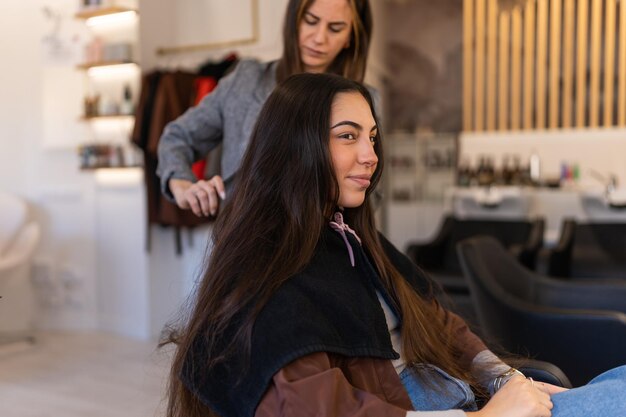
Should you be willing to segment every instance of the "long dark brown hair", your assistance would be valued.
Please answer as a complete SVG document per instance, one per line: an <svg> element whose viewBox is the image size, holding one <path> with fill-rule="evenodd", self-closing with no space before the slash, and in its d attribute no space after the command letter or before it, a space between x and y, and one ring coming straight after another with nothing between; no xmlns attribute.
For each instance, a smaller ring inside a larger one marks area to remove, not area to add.
<svg viewBox="0 0 626 417"><path fill-rule="evenodd" d="M373 22L369 0L344 0L349 2L353 18L349 46L341 51L328 68L326 72L344 76L349 79L362 82L364 78L373 26ZM278 63L277 72L277 80L281 82L291 75L304 72L304 68L301 60L299 44L299 28L306 12L315 0L290 0L286 12L283 25L283 54Z"/></svg>
<svg viewBox="0 0 626 417"><path fill-rule="evenodd" d="M346 92L357 93L364 97L376 119L371 97L363 85L336 75L304 73L292 76L274 90L261 110L231 196L224 206L213 228L213 250L198 288L194 305L184 326L171 339L178 345L174 358L169 382L168 417L196 417L212 415L211 411L181 382L180 377L185 361L189 359L194 341L202 336L208 357L194 358L194 365L206 372L232 354L244 364L249 356L253 325L261 309L280 286L310 262L321 235L337 206L339 185L335 177L329 148L331 108L335 95ZM344 215L361 238L380 274L381 280L402 311L403 352L408 360L436 364L456 376L467 377L467 372L459 367L443 322L436 311L437 305L419 296L392 265L381 246L370 204L368 197L360 207L345 210ZM368 196L379 181L383 166L382 142L379 131L374 147L379 163L372 177ZM227 333L232 337L226 341L222 336Z"/></svg>

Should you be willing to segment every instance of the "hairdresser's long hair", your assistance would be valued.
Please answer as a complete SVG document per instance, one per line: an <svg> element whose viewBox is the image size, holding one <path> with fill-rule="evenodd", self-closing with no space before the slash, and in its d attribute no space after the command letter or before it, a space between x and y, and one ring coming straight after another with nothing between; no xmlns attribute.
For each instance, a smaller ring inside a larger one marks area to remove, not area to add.
<svg viewBox="0 0 626 417"><path fill-rule="evenodd" d="M349 46L341 50L326 72L336 74L355 81L362 82L364 78L373 26L373 22L369 0L344 0L349 2L353 19ZM290 0L286 12L283 25L283 54L278 64L277 71L277 81L281 82L291 75L304 72L299 47L299 28L306 12L315 0Z"/></svg>
<svg viewBox="0 0 626 417"><path fill-rule="evenodd" d="M312 258L321 235L337 207L339 186L335 177L329 148L331 107L336 94L348 92L360 94L368 103L375 118L373 103L367 89L360 84L335 75L304 73L290 77L272 93L260 113L231 196L224 206L214 226L213 233L214 246L187 322L172 338L177 345L169 382L168 417L196 417L212 415L210 410L179 380L184 362L192 352L192 343L202 336L209 357L194 359L194 365L206 372L231 355L236 355L238 363L246 363L249 358L253 326L256 318L267 301L286 280L305 268ZM436 364L456 376L467 378L467 373L458 366L442 321L438 320L433 302L420 297L396 270L381 247L368 197L360 207L345 210L344 216L359 235L371 255L383 282L402 312L403 350L408 360ZM381 133L373 145L379 161L366 194L370 194L380 178L383 162ZM227 340L222 337L225 333L235 336Z"/></svg>

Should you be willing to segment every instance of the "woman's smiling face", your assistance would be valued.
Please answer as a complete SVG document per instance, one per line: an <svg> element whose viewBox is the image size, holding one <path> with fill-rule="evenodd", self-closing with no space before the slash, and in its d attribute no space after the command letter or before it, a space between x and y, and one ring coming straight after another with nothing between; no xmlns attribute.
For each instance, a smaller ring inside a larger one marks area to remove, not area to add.
<svg viewBox="0 0 626 417"><path fill-rule="evenodd" d="M340 93L335 96L332 106L330 126L330 137L329 146L335 175L339 188L339 197L338 206L345 208L352 208L360 206L364 202L366 191L370 185L370 180L377 166L378 160L374 147L377 134L377 127L369 105L363 96L355 91L347 93Z"/></svg>

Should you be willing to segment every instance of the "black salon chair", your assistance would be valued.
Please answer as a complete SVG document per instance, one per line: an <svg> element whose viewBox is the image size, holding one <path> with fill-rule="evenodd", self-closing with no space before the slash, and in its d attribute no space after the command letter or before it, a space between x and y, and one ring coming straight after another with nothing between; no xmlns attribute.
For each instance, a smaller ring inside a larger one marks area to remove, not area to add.
<svg viewBox="0 0 626 417"><path fill-rule="evenodd" d="M544 220L540 219L532 220L507 220L503 219L493 220L482 219L478 220L459 219L453 216L446 216L436 237L428 243L422 244L409 244L406 253L415 263L428 272L443 289L444 295L440 300L446 307L454 311L465 319L476 331L477 316L469 292L469 287L463 275L456 252L456 244L461 241L470 237L485 235L493 237L502 243L513 256L523 264L531 268L535 266L537 254L543 245Z"/></svg>
<svg viewBox="0 0 626 417"><path fill-rule="evenodd" d="M469 283L483 334L510 352L525 355L553 363L563 370L574 386L582 385L600 373L617 366L626 364L626 281L589 281L571 282L554 279L532 272L523 266L494 238L481 237L466 240L458 244L458 253L464 273Z"/></svg>
<svg viewBox="0 0 626 417"><path fill-rule="evenodd" d="M557 246L549 250L541 256L547 259L547 274L551 276L570 279L619 278L626 280L626 222L621 223L613 222L596 222L582 223L572 219L565 219L562 224L560 237Z"/></svg>
<svg viewBox="0 0 626 417"><path fill-rule="evenodd" d="M569 379L561 369L555 365L549 362L541 361L534 359L522 359L519 364L512 360L507 360L510 364L518 369L527 377L537 381L549 383L556 386L567 388L571 388L573 387Z"/></svg>

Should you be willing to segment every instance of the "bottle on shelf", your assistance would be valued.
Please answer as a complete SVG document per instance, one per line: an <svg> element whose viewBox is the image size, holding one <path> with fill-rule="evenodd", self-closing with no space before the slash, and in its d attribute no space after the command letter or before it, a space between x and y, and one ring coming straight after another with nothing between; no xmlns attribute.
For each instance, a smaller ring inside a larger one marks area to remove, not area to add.
<svg viewBox="0 0 626 417"><path fill-rule="evenodd" d="M534 150L529 159L529 175L531 184L536 186L540 184L541 180L541 162L539 156Z"/></svg>
<svg viewBox="0 0 626 417"><path fill-rule="evenodd" d="M468 159L464 158L462 162L459 165L457 171L457 185L463 187L468 187L471 185L473 173Z"/></svg>
<svg viewBox="0 0 626 417"><path fill-rule="evenodd" d="M479 186L487 186L493 184L495 177L495 170L492 158L482 155L480 159L479 165L476 172L477 180Z"/></svg>
<svg viewBox="0 0 626 417"><path fill-rule="evenodd" d="M509 154L505 154L503 158L502 166L501 171L501 175L502 183L505 185L511 185L513 176L513 171L510 162L511 158Z"/></svg>
<svg viewBox="0 0 626 417"><path fill-rule="evenodd" d="M131 88L129 84L125 84L123 90L123 95L122 100L120 106L120 114L126 115L130 115L134 113L134 107L132 97L132 92Z"/></svg>

